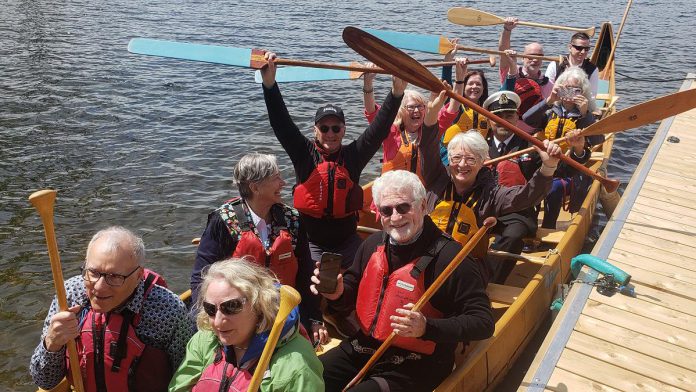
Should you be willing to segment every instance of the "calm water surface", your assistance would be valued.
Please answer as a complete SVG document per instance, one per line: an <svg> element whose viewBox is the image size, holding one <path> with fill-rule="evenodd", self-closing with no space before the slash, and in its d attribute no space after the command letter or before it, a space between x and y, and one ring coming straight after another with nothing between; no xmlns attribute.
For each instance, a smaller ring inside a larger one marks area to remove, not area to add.
<svg viewBox="0 0 696 392"><path fill-rule="evenodd" d="M195 251L189 240L201 234L208 211L233 194L229 180L232 167L241 155L253 150L278 154L285 178L294 178L290 163L270 131L259 85L254 83L252 70L132 55L126 49L129 38L142 37L274 50L282 57L311 60L346 61L359 59L341 40L341 30L348 25L447 35L471 46L496 47L500 26L465 28L446 21L446 2L383 1L359 3L306 1L186 2L153 1L69 2L2 0L0 19L0 343L0 390L34 390L26 368L53 293L50 269L40 219L26 199L31 192L47 187L59 190L55 214L56 229L65 277L76 274L91 234L105 225L120 224L133 229L145 237L151 267L165 274L174 292L185 290ZM678 79L695 70L696 41L691 26L693 5L691 0L635 1L616 56L620 72L633 77L646 76L659 79ZM460 1L457 5L478 7L500 15L515 15L524 20L586 27L609 19L618 28L625 3L590 0L585 2L519 1L511 6L496 2ZM340 81L282 85L282 90L296 122L309 130L314 109L325 102L340 103L346 110L350 139L366 126L361 113L361 81ZM626 183L656 127L651 125L620 136L614 148L611 174ZM645 82L617 76L619 108L677 90L680 82ZM513 37L515 44L537 39L545 44L547 54L561 54L570 35L564 32L519 27ZM384 76L377 84L378 98L384 98L389 82ZM377 173L378 161L374 159L362 181ZM497 72L486 70L494 80ZM420 59L434 58L418 53Z"/></svg>

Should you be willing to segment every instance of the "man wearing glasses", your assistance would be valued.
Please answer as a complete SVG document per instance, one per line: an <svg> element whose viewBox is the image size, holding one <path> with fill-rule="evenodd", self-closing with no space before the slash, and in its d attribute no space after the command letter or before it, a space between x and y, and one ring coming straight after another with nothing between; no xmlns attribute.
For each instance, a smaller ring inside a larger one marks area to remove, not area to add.
<svg viewBox="0 0 696 392"><path fill-rule="evenodd" d="M43 389L52 389L65 377L71 374L67 365L66 342L76 340L85 390L130 390L164 391L174 371L182 360L187 342L193 333L185 306L178 296L154 282L161 277L143 268L145 249L142 239L125 228L114 226L100 231L94 235L88 246L82 275L73 277L65 282L69 310L59 312L54 298L44 324L42 337L31 359L30 371L35 383Z"/></svg>
<svg viewBox="0 0 696 392"><path fill-rule="evenodd" d="M459 342L487 339L495 330L490 304L479 268L471 259L463 261L421 311L411 311L413 306L427 289L450 263L462 246L438 229L426 213L426 191L416 174L402 170L394 170L384 174L374 182L372 192L384 231L369 236L358 250L355 261L342 278L339 274L337 289L332 293L322 293L333 305L347 309L355 309L360 326L357 333L320 357L324 367L324 380L327 391L340 391L361 369L380 345L394 330L398 335L393 344L356 389L362 391L431 391L449 375L453 367L455 350ZM312 279L316 286L320 284L320 274L317 268Z"/></svg>
<svg viewBox="0 0 696 392"><path fill-rule="evenodd" d="M363 192L360 182L361 173L389 134L391 125L396 117L407 83L397 78L393 78L393 86L375 119L355 140L343 146L342 141L346 133L345 116L340 107L331 104L320 107L315 114L312 138L304 136L290 116L275 79L276 67L274 62L276 55L270 52L265 54L268 65L261 70L263 81L263 90L270 123L278 140L289 156L295 170L296 180L293 196L293 206L299 211L300 223L306 230L312 258L316 262L320 261L323 253L328 252L342 255L342 270L350 267L361 240L357 233L358 212L363 206ZM350 328L339 328L341 335L350 335ZM334 325L336 318L329 319L325 313L325 319Z"/></svg>
<svg viewBox="0 0 696 392"><path fill-rule="evenodd" d="M546 70L545 75L551 81L555 83L556 79L570 66L577 66L583 69L587 75L590 82L592 97L597 96L599 78L597 67L587 58L590 50L590 38L585 32L578 32L573 35L568 46L569 50L569 54L563 57L563 61L559 64L558 62L551 62Z"/></svg>

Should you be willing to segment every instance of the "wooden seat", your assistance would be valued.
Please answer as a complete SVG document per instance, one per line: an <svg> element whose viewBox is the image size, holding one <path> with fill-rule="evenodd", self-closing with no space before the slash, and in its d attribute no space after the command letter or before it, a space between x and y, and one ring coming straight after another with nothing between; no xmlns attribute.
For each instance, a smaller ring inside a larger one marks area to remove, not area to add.
<svg viewBox="0 0 696 392"><path fill-rule="evenodd" d="M496 302L504 304L512 304L519 296L523 290L522 288L511 286L490 283L487 288L487 292L491 302Z"/></svg>

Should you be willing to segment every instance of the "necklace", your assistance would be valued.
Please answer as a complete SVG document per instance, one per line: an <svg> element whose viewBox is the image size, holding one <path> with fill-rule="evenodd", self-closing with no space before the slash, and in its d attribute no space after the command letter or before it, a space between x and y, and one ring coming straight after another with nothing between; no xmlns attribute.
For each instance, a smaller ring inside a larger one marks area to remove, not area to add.
<svg viewBox="0 0 696 392"><path fill-rule="evenodd" d="M233 348L237 350L247 350L248 347L241 347L233 345L232 346Z"/></svg>

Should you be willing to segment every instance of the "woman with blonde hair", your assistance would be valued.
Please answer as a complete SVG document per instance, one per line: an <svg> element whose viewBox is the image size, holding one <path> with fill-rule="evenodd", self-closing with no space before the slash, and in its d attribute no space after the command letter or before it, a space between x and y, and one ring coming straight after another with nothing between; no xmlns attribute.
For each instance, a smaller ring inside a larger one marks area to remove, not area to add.
<svg viewBox="0 0 696 392"><path fill-rule="evenodd" d="M243 259L233 258L210 265L205 273L195 308L198 312L196 319L199 330L188 343L185 357L168 386L170 391L192 391L246 390L254 373L256 365L265 345L279 307L279 283L265 268ZM296 391L301 390L324 391L322 375L323 368L307 338L300 335L299 312L295 307L286 321L269 365L270 376L263 379L260 389L264 391Z"/></svg>

